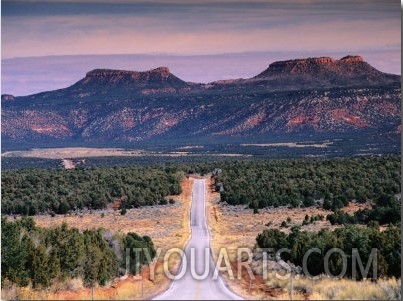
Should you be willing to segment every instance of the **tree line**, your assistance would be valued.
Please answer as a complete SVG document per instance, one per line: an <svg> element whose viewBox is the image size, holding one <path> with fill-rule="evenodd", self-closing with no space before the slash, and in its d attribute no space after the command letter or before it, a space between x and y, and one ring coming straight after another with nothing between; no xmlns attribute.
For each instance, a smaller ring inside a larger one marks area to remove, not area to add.
<svg viewBox="0 0 403 301"><path fill-rule="evenodd" d="M64 223L60 226L49 228L37 227L32 218L27 217L14 221L9 221L2 216L1 223L1 243L2 247L1 266L1 280L2 288L6 281L22 286L27 286L30 282L33 288L48 288L56 279L62 281L70 278L81 277L85 285L90 287L96 284L104 285L115 276L120 275L126 272L126 248L146 248L152 259L156 253L151 237L141 236L131 232L127 234L115 233L102 229L87 230L80 232L75 228L70 228ZM128 271L133 274L138 272L137 265L148 264L147 257L143 255L136 257L134 252L130 252L130 267Z"/></svg>
<svg viewBox="0 0 403 301"><path fill-rule="evenodd" d="M220 169L220 173L213 172L216 184L216 190L220 192L221 200L231 205L247 205L257 213L259 208L285 206L300 207L321 206L325 209L335 211L327 218L334 224L365 222L375 220L382 224L397 222L400 218L400 202L395 196L400 193L400 157L366 157L319 159L261 160L237 160L175 164L167 163L162 166L98 167L87 167L74 170L46 169L25 169L4 171L2 175L2 214L12 214L33 215L43 212L64 214L72 210L87 209L102 209L118 198L122 200L122 210L146 205L165 204L167 195L179 194L181 190L180 181L185 174L199 173L203 175ZM351 217L339 210L353 200L360 202L373 202L373 208L362 211Z"/></svg>
<svg viewBox="0 0 403 301"><path fill-rule="evenodd" d="M368 227L350 226L342 227L334 230L322 229L318 232L313 232L301 231L301 226L293 226L289 235L277 229L266 229L256 237L256 243L259 248L273 248L276 252L282 248L288 248L290 252L281 252L281 258L286 261L289 261L299 266L303 265L304 255L310 250L314 248L320 249L309 254L306 265L310 275L317 276L326 272L324 263L326 254L333 248L337 248L343 251L346 255L347 270L345 276L349 278L353 276L352 256L353 248L357 249L361 262L366 267L374 247L376 253L377 275L373 275L373 269L369 268L368 278L378 278L379 275L388 276L401 277L401 257L400 252L401 248L400 229L400 225L396 226L390 226L384 231L380 231L375 223L370 223ZM339 275L343 270L343 260L339 253L335 253L329 257L328 266L332 275ZM360 280L364 276L359 268L355 277Z"/></svg>
<svg viewBox="0 0 403 301"><path fill-rule="evenodd" d="M347 213L337 209L331 214L327 215L327 220L329 220L332 225L339 224L337 225L352 224L359 224L357 223L366 224L372 222L383 225L386 224L398 224L401 220L401 201L394 196L383 193L374 198L373 201L372 208L359 209L351 215Z"/></svg>
<svg viewBox="0 0 403 301"><path fill-rule="evenodd" d="M123 199L126 208L157 204L168 195L177 195L181 193L180 181L183 177L183 172L175 172L159 167L142 167L133 166L129 167L93 167L70 170L50 169L25 169L4 171L1 178L2 200L2 214L12 214L33 215L46 212L64 214L70 211L84 208L93 209L103 209L111 202L117 199Z"/></svg>
<svg viewBox="0 0 403 301"><path fill-rule="evenodd" d="M358 213L361 221L377 220L381 223L395 222L400 219L400 200L396 200L396 195L400 193L400 157L355 157L354 158L332 159L308 159L245 161L229 162L221 166L222 170L221 174L214 175L216 183L216 191L220 191L221 199L231 205L244 204L255 210L271 206L285 206L300 207L321 206L325 209L337 212L353 200L363 203L370 201L374 203L373 210Z"/></svg>

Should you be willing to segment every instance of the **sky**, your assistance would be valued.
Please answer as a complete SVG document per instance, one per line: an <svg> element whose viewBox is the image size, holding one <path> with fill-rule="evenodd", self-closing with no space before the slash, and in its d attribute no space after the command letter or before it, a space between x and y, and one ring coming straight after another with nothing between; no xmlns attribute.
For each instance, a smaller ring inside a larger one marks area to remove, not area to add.
<svg viewBox="0 0 403 301"><path fill-rule="evenodd" d="M54 72L48 68L58 68L61 74L66 65L61 58L66 57L71 75L82 77L82 66L101 68L125 67L123 63L134 62L124 69L136 70L151 67L157 58L161 58L161 65L173 67L180 65L179 71L185 80L204 82L222 78L226 75L234 77L253 76L258 64L262 64L258 71L264 70L272 60L312 55L321 56L331 54L342 56L349 54L365 54L364 59L385 72L400 74L401 38L401 2L394 0L355 0L351 1L337 0L204 0L118 0L114 1L100 0L41 0L1 0L1 32L2 92L19 95L51 88L50 82L54 82L55 88L63 83L45 75ZM216 58L222 58L221 68L207 77L202 75L207 72L195 73L198 68L217 65ZM240 55L245 62L237 73L234 58L230 55ZM39 65L40 71L29 73L29 68L39 63L40 57L44 63ZM47 64L45 59L50 57L61 64ZM188 73L181 71L187 67L191 69ZM127 55L138 58L129 61ZM44 87L40 82L47 83Z"/></svg>

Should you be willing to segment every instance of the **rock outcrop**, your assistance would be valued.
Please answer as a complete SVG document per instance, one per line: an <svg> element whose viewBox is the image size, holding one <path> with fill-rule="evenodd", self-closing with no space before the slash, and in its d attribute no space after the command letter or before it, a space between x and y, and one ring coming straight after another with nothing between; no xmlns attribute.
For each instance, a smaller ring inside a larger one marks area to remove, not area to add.
<svg viewBox="0 0 403 301"><path fill-rule="evenodd" d="M124 93L130 90L130 93L137 92L141 94L170 93L180 92L189 88L189 84L172 74L168 67L160 67L155 69L141 72L134 71L103 69L97 69L87 72L86 76L68 89L72 92L84 96L107 93L113 89L115 92Z"/></svg>

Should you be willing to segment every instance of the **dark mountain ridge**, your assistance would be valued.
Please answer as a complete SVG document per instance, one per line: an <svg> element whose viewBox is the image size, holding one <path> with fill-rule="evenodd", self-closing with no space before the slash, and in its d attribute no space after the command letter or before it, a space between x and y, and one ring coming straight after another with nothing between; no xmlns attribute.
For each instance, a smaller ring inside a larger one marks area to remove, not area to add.
<svg viewBox="0 0 403 301"><path fill-rule="evenodd" d="M21 97L2 95L2 137L8 144L28 142L35 146L52 143L73 144L88 144L100 142L112 145L118 142L170 142L203 139L219 143L231 139L247 142L252 139L269 140L274 137L296 137L300 139L311 139L319 136L336 137L341 135L378 137L391 135L396 138L400 131L400 76L383 73L375 69L358 56L347 56L339 60L325 57L291 60L272 63L266 70L253 78L221 81L205 84L199 84L187 82L170 73L169 68L163 67L143 72L102 69L89 71L84 78L67 88Z"/></svg>

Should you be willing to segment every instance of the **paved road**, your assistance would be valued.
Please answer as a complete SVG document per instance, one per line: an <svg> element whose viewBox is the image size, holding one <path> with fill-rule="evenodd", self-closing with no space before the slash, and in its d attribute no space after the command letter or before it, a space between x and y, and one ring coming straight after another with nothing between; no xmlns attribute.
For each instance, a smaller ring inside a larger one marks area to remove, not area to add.
<svg viewBox="0 0 403 301"><path fill-rule="evenodd" d="M210 253L209 232L207 226L205 212L205 201L206 183L204 179L194 179L192 199L191 216L191 237L185 249L186 261L186 266L182 265L177 278L172 283L171 287L165 292L154 299L157 300L241 300L242 298L229 291L220 276L214 278L215 262L214 264ZM196 277L192 276L192 269L196 275ZM195 259L192 267L192 257ZM209 255L206 261L206 254Z"/></svg>

